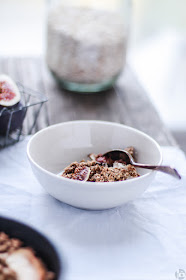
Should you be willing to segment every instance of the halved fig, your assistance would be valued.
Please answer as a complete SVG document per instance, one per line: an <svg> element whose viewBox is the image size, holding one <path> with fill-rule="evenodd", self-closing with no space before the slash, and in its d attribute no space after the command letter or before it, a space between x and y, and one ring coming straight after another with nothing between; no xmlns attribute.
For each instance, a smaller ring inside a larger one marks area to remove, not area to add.
<svg viewBox="0 0 186 280"><path fill-rule="evenodd" d="M0 76L0 135L5 135L12 132L21 127L26 113L26 110L22 105L20 101L21 97L21 95L17 86L15 83L9 76L3 74L1 75Z"/></svg>
<svg viewBox="0 0 186 280"><path fill-rule="evenodd" d="M21 96L20 92L17 86L13 80L8 76L3 74L1 74L0 77L0 105L2 106L9 107L13 106L19 102L20 102Z"/></svg>
<svg viewBox="0 0 186 280"><path fill-rule="evenodd" d="M29 248L21 248L17 250L10 254L6 260L6 262L9 268L13 270L16 274L16 279L19 280L45 280L46 278L47 272L44 265L40 259L39 259L35 256L33 251Z"/></svg>
<svg viewBox="0 0 186 280"><path fill-rule="evenodd" d="M90 168L86 166L81 166L83 167L78 167L76 168L74 173L73 175L73 179L76 180L83 181L87 181L89 178L90 172Z"/></svg>
<svg viewBox="0 0 186 280"><path fill-rule="evenodd" d="M101 154L95 155L97 154L92 153L87 156L92 160L96 161L100 164L106 164L107 162L106 158Z"/></svg>

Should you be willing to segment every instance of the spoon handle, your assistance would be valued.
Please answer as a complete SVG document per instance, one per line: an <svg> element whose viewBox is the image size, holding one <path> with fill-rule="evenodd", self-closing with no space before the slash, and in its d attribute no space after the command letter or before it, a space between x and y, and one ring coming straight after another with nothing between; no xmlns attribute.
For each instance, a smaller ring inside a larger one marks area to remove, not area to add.
<svg viewBox="0 0 186 280"><path fill-rule="evenodd" d="M179 179L181 179L181 177L177 170L176 169L169 166L163 166L149 165L134 163L136 164L132 164L135 166L141 168L150 169L163 172L164 173L171 175L176 178Z"/></svg>

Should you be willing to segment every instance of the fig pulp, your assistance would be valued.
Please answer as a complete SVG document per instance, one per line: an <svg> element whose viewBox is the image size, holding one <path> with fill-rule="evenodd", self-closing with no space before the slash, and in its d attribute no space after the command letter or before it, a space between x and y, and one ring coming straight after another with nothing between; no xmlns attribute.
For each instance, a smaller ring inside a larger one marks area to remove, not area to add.
<svg viewBox="0 0 186 280"><path fill-rule="evenodd" d="M85 166L84 167L78 168L76 168L74 173L74 177L73 179L81 181L87 181L89 177L90 173L90 168Z"/></svg>
<svg viewBox="0 0 186 280"><path fill-rule="evenodd" d="M7 131L9 133L21 127L25 116L26 111L23 107L20 101L21 99L21 95L17 86L15 83L9 76L5 75L0 75L0 135L6 135Z"/></svg>
<svg viewBox="0 0 186 280"><path fill-rule="evenodd" d="M3 106L7 107L11 107L20 102L21 96L21 95L17 86L13 80L8 76L3 74L4 75L0 75L0 105Z"/></svg>

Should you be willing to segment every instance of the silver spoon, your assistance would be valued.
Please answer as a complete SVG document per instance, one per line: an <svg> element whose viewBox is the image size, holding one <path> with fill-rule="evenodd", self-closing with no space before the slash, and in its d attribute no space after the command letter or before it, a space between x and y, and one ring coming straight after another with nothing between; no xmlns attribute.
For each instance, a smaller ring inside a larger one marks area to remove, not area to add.
<svg viewBox="0 0 186 280"><path fill-rule="evenodd" d="M116 149L117 150L112 150L103 154L103 156L108 157L115 161L116 160L122 159L123 160L127 163L125 164L130 164L136 167L142 168L155 170L156 171L160 171L167 174L171 175L178 179L181 179L181 177L177 170L176 169L169 166L154 165L150 165L146 164L136 163L130 153L124 150Z"/></svg>

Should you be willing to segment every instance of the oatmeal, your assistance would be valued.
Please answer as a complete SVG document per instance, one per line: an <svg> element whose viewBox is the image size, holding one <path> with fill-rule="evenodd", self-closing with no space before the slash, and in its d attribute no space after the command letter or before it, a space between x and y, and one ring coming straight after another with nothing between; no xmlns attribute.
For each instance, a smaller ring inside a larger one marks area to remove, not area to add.
<svg viewBox="0 0 186 280"><path fill-rule="evenodd" d="M110 158L107 158L101 154L96 155L91 153L89 156L91 160L78 162L74 162L65 168L63 173L60 175L63 177L76 180L94 182L109 182L122 181L140 176L137 171L135 167L130 164L126 164L123 160L119 160L115 161ZM133 147L128 147L130 148L125 149L134 157L135 152Z"/></svg>
<svg viewBox="0 0 186 280"><path fill-rule="evenodd" d="M6 234L4 232L0 232L0 280L54 280L55 277L53 272L48 272L43 262L37 257L36 257L35 253L32 248L28 247L23 247L23 243L19 239L11 238Z"/></svg>

